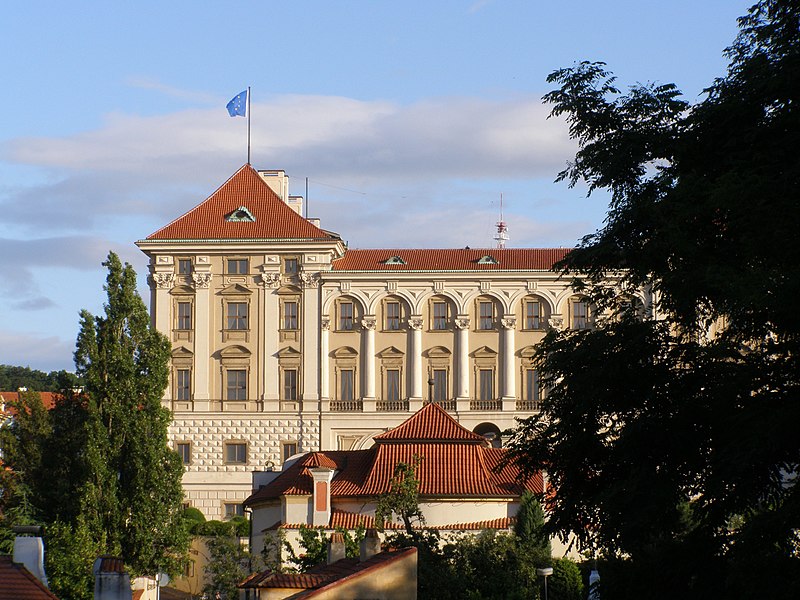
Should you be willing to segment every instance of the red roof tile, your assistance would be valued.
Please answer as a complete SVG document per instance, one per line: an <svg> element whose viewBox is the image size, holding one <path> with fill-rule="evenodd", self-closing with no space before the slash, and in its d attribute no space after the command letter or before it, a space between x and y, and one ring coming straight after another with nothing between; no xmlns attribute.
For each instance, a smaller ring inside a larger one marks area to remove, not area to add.
<svg viewBox="0 0 800 600"><path fill-rule="evenodd" d="M59 600L56 596L38 579L22 565L14 562L11 556L5 555L0 555L0 600Z"/></svg>
<svg viewBox="0 0 800 600"><path fill-rule="evenodd" d="M415 553L417 548L406 548L401 550L381 552L364 561L354 558L347 558L339 560L331 564L318 565L307 572L298 574L280 573L266 571L252 575L239 584L239 588L249 588L272 589L279 588L317 590L328 589L351 577L361 574L366 574L381 568L385 565ZM308 597L314 596L310 592ZM301 597L307 597L305 593Z"/></svg>
<svg viewBox="0 0 800 600"><path fill-rule="evenodd" d="M436 441L451 443L458 441L486 444L486 438L463 427L439 405L432 403L427 403L411 417L397 427L374 437L376 442Z"/></svg>
<svg viewBox="0 0 800 600"><path fill-rule="evenodd" d="M333 498L373 497L389 491L396 465L401 462L412 464L416 456L423 457L416 474L420 484L419 495L430 497L512 497L521 495L525 490L539 492L543 491L543 480L539 475L522 482L519 469L513 463L500 467L505 450L486 446L483 438L461 426L438 405L428 404L395 429L375 437L375 445L367 450L343 451L327 451L323 453L312 453L288 467L285 472L245 500L246 506L273 501L285 495L311 495L313 479L309 465L325 463L336 470L329 489Z"/></svg>
<svg viewBox="0 0 800 600"><path fill-rule="evenodd" d="M342 258L333 261L332 271L391 271L395 272L416 271L466 271L549 270L571 250L563 248L514 249L354 249L348 250ZM393 257L400 257L398 264L384 264ZM481 258L489 256L489 260L481 261Z"/></svg>
<svg viewBox="0 0 800 600"><path fill-rule="evenodd" d="M208 198L187 213L150 235L146 240L194 240L247 239L251 240L318 239L339 239L324 231L299 215L280 199L252 166L244 165ZM241 207L245 207L256 221L226 221L225 216Z"/></svg>
<svg viewBox="0 0 800 600"><path fill-rule="evenodd" d="M42 401L44 407L49 410L55 407L56 399L62 396L60 394L52 392L38 392ZM20 392L10 392L0 391L0 399L7 404L19 401ZM10 409L7 405L6 410Z"/></svg>
<svg viewBox="0 0 800 600"><path fill-rule="evenodd" d="M373 515L356 513L333 508L330 522L325 529L332 529L341 528L349 530L353 530L361 526L368 528L375 528L375 520ZM513 517L503 517L498 519L450 524L434 527L438 530L463 531L480 531L486 529L495 529L500 530L512 528L517 519ZM274 528L294 530L310 526L306 523L296 523L292 524L284 524ZM384 529L390 530L404 528L402 524L395 522L384 522ZM417 526L416 529L426 529L422 526Z"/></svg>

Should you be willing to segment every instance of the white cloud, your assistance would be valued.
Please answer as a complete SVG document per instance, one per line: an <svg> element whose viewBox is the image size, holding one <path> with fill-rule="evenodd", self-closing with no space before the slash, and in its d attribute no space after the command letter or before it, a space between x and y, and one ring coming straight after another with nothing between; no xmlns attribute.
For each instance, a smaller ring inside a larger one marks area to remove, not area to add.
<svg viewBox="0 0 800 600"><path fill-rule="evenodd" d="M40 336L23 333L4 331L0 331L0 364L23 366L47 372L64 369L70 370L75 369L73 365L66 362L65 357L70 357L74 350L74 340L65 340L55 336Z"/></svg>

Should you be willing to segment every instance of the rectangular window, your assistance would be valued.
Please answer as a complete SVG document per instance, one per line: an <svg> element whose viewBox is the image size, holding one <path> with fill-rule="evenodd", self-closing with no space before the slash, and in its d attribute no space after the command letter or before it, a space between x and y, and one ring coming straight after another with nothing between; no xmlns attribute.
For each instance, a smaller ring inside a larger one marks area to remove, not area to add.
<svg viewBox="0 0 800 600"><path fill-rule="evenodd" d="M353 330L354 321L353 302L341 302L339 305L339 330L348 331Z"/></svg>
<svg viewBox="0 0 800 600"><path fill-rule="evenodd" d="M433 400L437 402L448 400L447 372L445 369L433 369L432 376L434 382L433 389Z"/></svg>
<svg viewBox="0 0 800 600"><path fill-rule="evenodd" d="M283 304L283 318L282 329L287 330L298 330L298 303L295 301L285 301Z"/></svg>
<svg viewBox="0 0 800 600"><path fill-rule="evenodd" d="M178 442L176 445L176 450L180 456L182 461L182 465L187 465L191 464L191 444L188 442Z"/></svg>
<svg viewBox="0 0 800 600"><path fill-rule="evenodd" d="M339 400L344 401L352 401L354 397L354 371L351 369L344 369L340 371L340 395Z"/></svg>
<svg viewBox="0 0 800 600"><path fill-rule="evenodd" d="M288 275L296 275L298 272L298 258L286 258L284 261L284 272Z"/></svg>
<svg viewBox="0 0 800 600"><path fill-rule="evenodd" d="M536 401L540 400L540 390L538 370L534 369L526 369L525 398L528 401Z"/></svg>
<svg viewBox="0 0 800 600"><path fill-rule="evenodd" d="M588 325L588 319L587 321L588 311L587 303L583 301L576 301L572 303L572 329L586 329Z"/></svg>
<svg viewBox="0 0 800 600"><path fill-rule="evenodd" d="M532 330L536 330L541 329L541 303L538 301L528 301L525 305L525 329Z"/></svg>
<svg viewBox="0 0 800 600"><path fill-rule="evenodd" d="M432 309L433 307L433 330L447 330L447 306L446 302L433 302Z"/></svg>
<svg viewBox="0 0 800 600"><path fill-rule="evenodd" d="M249 271L248 259L227 259L227 274L247 274Z"/></svg>
<svg viewBox="0 0 800 600"><path fill-rule="evenodd" d="M244 516L244 508L242 504L234 503L229 503L225 502L224 505L224 515L225 519L229 519L238 516Z"/></svg>
<svg viewBox="0 0 800 600"><path fill-rule="evenodd" d="M192 263L191 259L178 259L178 274L187 275L191 273Z"/></svg>
<svg viewBox="0 0 800 600"><path fill-rule="evenodd" d="M244 330L248 329L248 324L247 320L248 314L248 304L245 302L227 302L227 330Z"/></svg>
<svg viewBox="0 0 800 600"><path fill-rule="evenodd" d="M400 302L388 302L385 304L386 314L386 330L400 330Z"/></svg>
<svg viewBox="0 0 800 600"><path fill-rule="evenodd" d="M243 442L226 442L224 445L225 464L247 464L247 444Z"/></svg>
<svg viewBox="0 0 800 600"><path fill-rule="evenodd" d="M176 400L183 401L187 401L191 399L191 369L179 369L176 373Z"/></svg>
<svg viewBox="0 0 800 600"><path fill-rule="evenodd" d="M284 392L284 400L294 401L298 399L298 392L297 388L298 376L298 371L295 369L287 369L283 371L284 377L284 384L283 388Z"/></svg>
<svg viewBox="0 0 800 600"><path fill-rule="evenodd" d="M190 330L192 327L192 302L177 302L177 329L182 330Z"/></svg>
<svg viewBox="0 0 800 600"><path fill-rule="evenodd" d="M493 303L490 301L481 301L479 304L479 330L489 330L493 329Z"/></svg>
<svg viewBox="0 0 800 600"><path fill-rule="evenodd" d="M493 379L493 369L481 369L479 372L479 400L494 400Z"/></svg>
<svg viewBox="0 0 800 600"><path fill-rule="evenodd" d="M284 464L287 460L298 452L298 447L296 442L283 442L281 451L282 455L282 461Z"/></svg>
<svg viewBox="0 0 800 600"><path fill-rule="evenodd" d="M246 370L235 370L229 369L226 373L226 399L230 401L236 401L247 400L247 382L246 380L247 374Z"/></svg>
<svg viewBox="0 0 800 600"><path fill-rule="evenodd" d="M390 369L386 371L386 396L385 400L390 401L400 401L400 369Z"/></svg>

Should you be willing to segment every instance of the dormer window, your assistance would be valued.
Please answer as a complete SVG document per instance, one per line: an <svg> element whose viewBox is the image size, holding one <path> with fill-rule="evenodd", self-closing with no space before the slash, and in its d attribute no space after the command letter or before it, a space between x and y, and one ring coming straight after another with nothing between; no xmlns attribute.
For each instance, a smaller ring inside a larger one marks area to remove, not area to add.
<svg viewBox="0 0 800 600"><path fill-rule="evenodd" d="M396 256L392 256L387 259L383 261L383 264L390 265L403 265L408 264L401 257L394 255Z"/></svg>
<svg viewBox="0 0 800 600"><path fill-rule="evenodd" d="M225 215L225 221L230 222L255 222L256 220L251 213L248 208L244 206L240 206L240 207L233 211Z"/></svg>
<svg viewBox="0 0 800 600"><path fill-rule="evenodd" d="M484 255L475 262L478 264L490 264L494 265L499 264L499 261L490 255Z"/></svg>

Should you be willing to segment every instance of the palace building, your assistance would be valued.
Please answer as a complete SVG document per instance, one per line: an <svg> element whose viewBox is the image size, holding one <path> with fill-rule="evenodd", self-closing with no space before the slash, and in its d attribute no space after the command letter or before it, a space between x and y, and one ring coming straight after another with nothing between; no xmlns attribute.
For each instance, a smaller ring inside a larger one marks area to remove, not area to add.
<svg viewBox="0 0 800 600"><path fill-rule="evenodd" d="M549 328L589 328L595 316L587 302L570 291L569 282L550 269L568 249L349 249L340 237L302 214L302 199L288 194L288 178L283 171L259 171L246 164L203 202L136 244L149 258L152 318L155 326L173 342L171 382L163 401L175 414L169 435L185 463L184 487L187 501L212 519L241 513L243 501L252 493L252 471L280 470L283 463L297 453L369 449L374 437L400 425L429 401L439 405L464 427L501 446L501 432L537 410L543 391L530 357ZM648 311L653 304L647 293L639 293L635 299Z"/></svg>

